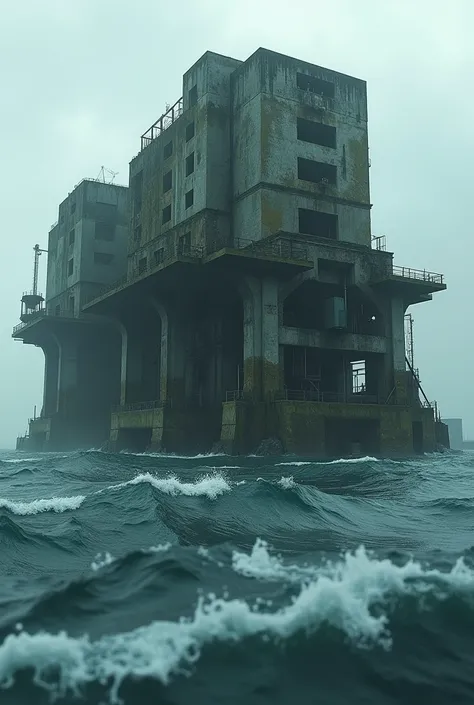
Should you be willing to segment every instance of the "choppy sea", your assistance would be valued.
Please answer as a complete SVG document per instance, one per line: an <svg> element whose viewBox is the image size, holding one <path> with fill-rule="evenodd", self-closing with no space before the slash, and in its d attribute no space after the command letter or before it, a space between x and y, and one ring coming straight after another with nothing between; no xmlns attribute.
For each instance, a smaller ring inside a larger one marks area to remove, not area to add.
<svg viewBox="0 0 474 705"><path fill-rule="evenodd" d="M474 703L474 453L449 453L405 461L382 461L370 458L322 463L295 457L278 458L112 454L92 451L67 454L32 455L0 452L0 704L5 705L40 705L47 703L202 705L353 704Z"/></svg>

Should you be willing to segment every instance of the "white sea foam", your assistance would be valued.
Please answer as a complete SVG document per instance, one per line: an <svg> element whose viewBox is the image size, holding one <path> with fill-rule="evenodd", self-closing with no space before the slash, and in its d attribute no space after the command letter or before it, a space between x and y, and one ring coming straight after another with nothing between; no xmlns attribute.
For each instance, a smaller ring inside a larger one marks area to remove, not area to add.
<svg viewBox="0 0 474 705"><path fill-rule="evenodd" d="M11 464L18 464L31 462L35 462L41 460L41 458L39 457L30 457L26 458L20 457L21 458L7 459L2 459L2 463Z"/></svg>
<svg viewBox="0 0 474 705"><path fill-rule="evenodd" d="M313 567L284 564L280 556L271 554L269 546L267 542L258 538L249 554L235 550L232 555L232 566L235 572L246 577L259 579L285 581L301 583L306 580L314 578L319 574L317 568Z"/></svg>
<svg viewBox="0 0 474 705"><path fill-rule="evenodd" d="M171 476L164 478L159 478L154 476L149 473L142 473L133 479L126 482L115 485L108 488L113 490L133 485L142 484L149 484L160 491L166 494L175 496L179 495L194 496L206 496L212 500L231 489L230 485L224 476L218 473L205 475L192 483L183 482L175 476Z"/></svg>
<svg viewBox="0 0 474 705"><path fill-rule="evenodd" d="M150 546L148 549L144 549L143 553L158 553L167 552L172 546L173 545L169 542L168 542L164 544L159 544L154 546Z"/></svg>
<svg viewBox="0 0 474 705"><path fill-rule="evenodd" d="M29 502L21 501L16 501L0 498L0 508L5 508L17 515L25 516L26 515L33 515L44 512L51 511L58 513L76 509L82 504L86 497L82 495L77 496L65 497L53 497L49 499L37 499Z"/></svg>
<svg viewBox="0 0 474 705"><path fill-rule="evenodd" d="M97 571L111 564L116 559L108 552L103 553L98 553L95 558L90 567L93 571Z"/></svg>
<svg viewBox="0 0 474 705"><path fill-rule="evenodd" d="M294 476L282 476L280 480L276 483L279 485L284 489L291 489L296 488L297 484L294 480Z"/></svg>
<svg viewBox="0 0 474 705"><path fill-rule="evenodd" d="M331 465L338 464L357 463L376 462L380 462L377 458L370 456L362 456L364 457L348 458L342 458L330 461L290 461L277 463L276 466L294 466L298 467L312 465Z"/></svg>
<svg viewBox="0 0 474 705"><path fill-rule="evenodd" d="M286 606L270 613L268 603L263 612L243 600L211 597L207 601L200 598L193 617L176 622L158 621L126 633L103 637L93 642L88 637L72 638L64 632L53 634L42 632L32 635L24 632L9 634L0 648L0 683L5 687L11 686L18 671L33 668L36 686L50 690L52 695L78 694L80 688L91 682L109 684L109 701L118 704L120 685L127 676L155 678L165 684L185 666L192 667L199 660L203 647L212 642L236 642L250 636L260 635L267 638L286 639L298 632L309 633L317 631L322 624L328 624L344 633L355 645L366 646L377 644L387 649L392 645L389 630L391 612L398 607L393 598L419 594L422 599L429 594L441 601L452 591L472 596L474 589L474 574L460 559L449 573L424 569L418 562L410 561L403 566L394 565L389 559L379 560L370 557L362 547L353 554L348 554L312 581L302 586L299 595Z"/></svg>
<svg viewBox="0 0 474 705"><path fill-rule="evenodd" d="M297 467L310 465L314 464L316 464L309 461L286 461L288 462L284 462L276 463L276 466L295 466Z"/></svg>

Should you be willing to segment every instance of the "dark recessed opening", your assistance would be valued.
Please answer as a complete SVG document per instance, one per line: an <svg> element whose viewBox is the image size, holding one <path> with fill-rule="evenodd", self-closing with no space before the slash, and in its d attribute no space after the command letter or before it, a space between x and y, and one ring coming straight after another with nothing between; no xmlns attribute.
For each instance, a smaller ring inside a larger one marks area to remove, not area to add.
<svg viewBox="0 0 474 705"><path fill-rule="evenodd" d="M141 210L142 202L143 180L143 170L134 175L131 182L132 190L132 195L135 213Z"/></svg>
<svg viewBox="0 0 474 705"><path fill-rule="evenodd" d="M162 209L162 223L164 224L170 221L171 219L171 204L169 204L169 205Z"/></svg>
<svg viewBox="0 0 474 705"><path fill-rule="evenodd" d="M301 118L297 118L297 139L319 145L334 148L336 148L336 128L325 124Z"/></svg>
<svg viewBox="0 0 474 705"><path fill-rule="evenodd" d="M76 204L77 203L73 202L70 207L70 213L73 214L75 213L76 209Z"/></svg>
<svg viewBox="0 0 474 705"><path fill-rule="evenodd" d="M113 255L109 253L95 252L94 253L94 263L102 265L108 265L112 262L113 258Z"/></svg>
<svg viewBox="0 0 474 705"><path fill-rule="evenodd" d="M161 264L164 260L164 248L160 248L154 251L154 264L157 265Z"/></svg>
<svg viewBox="0 0 474 705"><path fill-rule="evenodd" d="M142 227L140 224L139 226L135 227L134 232L134 238L136 242L137 242L141 241Z"/></svg>
<svg viewBox="0 0 474 705"><path fill-rule="evenodd" d="M74 260L72 257L68 262L68 276L70 276L73 274L74 264Z"/></svg>
<svg viewBox="0 0 474 705"><path fill-rule="evenodd" d="M73 228L69 233L69 245L73 245L75 241L75 231Z"/></svg>
<svg viewBox="0 0 474 705"><path fill-rule="evenodd" d="M193 189L192 189L185 194L185 208L187 209L193 205L194 199L194 193Z"/></svg>
<svg viewBox="0 0 474 705"><path fill-rule="evenodd" d="M172 141L171 141L164 145L163 150L163 157L165 160L171 156L173 152L173 145Z"/></svg>
<svg viewBox="0 0 474 705"><path fill-rule="evenodd" d="M334 98L335 87L333 83L307 74L297 73L297 87L302 90L321 95L328 98Z"/></svg>
<svg viewBox="0 0 474 705"><path fill-rule="evenodd" d="M302 158L298 158L298 178L302 180L309 181L315 183L320 183L332 185L336 185L337 175L337 167L329 164Z"/></svg>
<svg viewBox="0 0 474 705"><path fill-rule="evenodd" d="M195 133L195 125L194 121L192 121L186 126L185 137L186 141L188 141L194 137Z"/></svg>
<svg viewBox="0 0 474 705"><path fill-rule="evenodd" d="M197 102L197 85L194 85L189 91L189 105L190 107L194 106Z"/></svg>
<svg viewBox="0 0 474 705"><path fill-rule="evenodd" d="M188 176L194 172L194 152L193 152L186 158L186 162L185 175Z"/></svg>
<svg viewBox="0 0 474 705"><path fill-rule="evenodd" d="M138 263L138 270L139 274L143 274L146 271L147 267L147 257L144 257L140 259Z"/></svg>
<svg viewBox="0 0 474 705"><path fill-rule="evenodd" d="M163 175L163 193L165 193L172 189L172 172L171 170L169 171Z"/></svg>
<svg viewBox="0 0 474 705"><path fill-rule="evenodd" d="M315 236L333 239L337 239L337 215L306 209L299 209L299 232L305 234L315 235Z"/></svg>
<svg viewBox="0 0 474 705"><path fill-rule="evenodd" d="M181 236L179 240L179 254L184 255L189 255L191 248L191 231Z"/></svg>

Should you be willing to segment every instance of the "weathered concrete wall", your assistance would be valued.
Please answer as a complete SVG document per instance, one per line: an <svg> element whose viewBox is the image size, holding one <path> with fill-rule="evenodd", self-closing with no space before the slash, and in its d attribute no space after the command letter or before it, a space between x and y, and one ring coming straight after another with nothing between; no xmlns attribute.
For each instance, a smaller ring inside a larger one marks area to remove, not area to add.
<svg viewBox="0 0 474 705"><path fill-rule="evenodd" d="M283 326L280 330L279 339L281 345L286 345L310 347L325 349L333 349L360 352L374 353L382 355L386 353L387 349L387 339L380 336L359 335L355 334L343 333L332 334L324 331L314 330Z"/></svg>

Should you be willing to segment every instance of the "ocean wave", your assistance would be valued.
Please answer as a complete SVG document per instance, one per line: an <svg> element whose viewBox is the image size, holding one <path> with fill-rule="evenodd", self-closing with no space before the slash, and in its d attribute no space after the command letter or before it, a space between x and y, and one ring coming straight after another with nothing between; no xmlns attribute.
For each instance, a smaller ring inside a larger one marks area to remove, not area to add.
<svg viewBox="0 0 474 705"><path fill-rule="evenodd" d="M8 459L4 459L0 462L3 464L18 464L30 462L37 462L43 459L39 457L31 457L23 458L25 457L21 457L19 458Z"/></svg>
<svg viewBox="0 0 474 705"><path fill-rule="evenodd" d="M25 501L16 501L0 498L0 508L4 508L16 515L24 516L29 515L35 515L44 512L51 511L57 513L61 513L70 510L78 509L86 498L84 495L68 497L54 497L47 499L38 499L27 502Z"/></svg>
<svg viewBox="0 0 474 705"><path fill-rule="evenodd" d="M227 480L223 475L217 473L213 474L208 474L191 483L182 481L174 475L169 476L165 478L160 478L148 473L142 473L131 480L111 486L107 489L116 490L124 487L142 484L148 484L163 493L174 496L182 495L189 496L206 496L210 499L215 499L222 494L231 490L231 486Z"/></svg>
<svg viewBox="0 0 474 705"><path fill-rule="evenodd" d="M369 556L361 546L356 552L346 554L342 560L326 566L324 572L302 586L300 591L290 604L271 612L271 603L252 605L242 599L200 597L192 617L175 621L157 621L130 631L92 640L87 636L73 638L63 631L56 634L41 632L34 634L24 632L8 634L0 648L0 685L11 689L19 672L33 668L35 685L49 691L52 696L79 695L82 688L92 683L108 686L110 703L119 703L120 688L127 677L152 678L167 686L173 677L196 667L204 648L214 643L234 644L251 637L262 637L268 640L285 641L297 634L309 636L318 632L324 624L341 633L357 647L381 647L388 651L392 645L390 626L401 606L404 598L415 598L428 610L427 595L433 598L430 609L454 594L471 596L474 589L474 573L459 559L449 572L423 568L421 564L411 560L400 566L387 559L380 560Z"/></svg>

